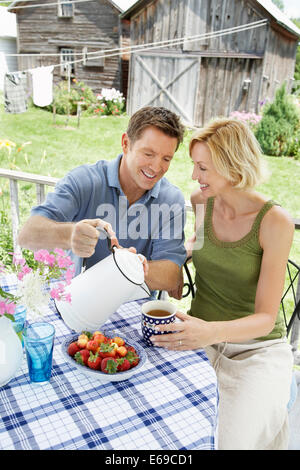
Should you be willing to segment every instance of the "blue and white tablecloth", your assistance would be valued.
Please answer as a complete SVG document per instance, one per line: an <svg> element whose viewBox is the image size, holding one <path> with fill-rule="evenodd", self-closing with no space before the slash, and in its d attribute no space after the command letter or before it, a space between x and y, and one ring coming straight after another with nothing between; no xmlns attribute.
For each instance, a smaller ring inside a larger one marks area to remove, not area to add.
<svg viewBox="0 0 300 470"><path fill-rule="evenodd" d="M60 344L71 333L51 303L45 319L54 325L56 332L53 360L52 376L50 382L42 385L30 384L26 358L24 354L22 365L17 374L6 386L0 388L0 450L17 449L60 449L69 450L92 449L115 450L175 450L216 449L216 439L218 396L216 375L203 350L191 351L168 351L162 348L153 348L145 346L141 338L140 313L141 300L124 304L105 324L105 330L115 329L127 337L143 345L148 357L146 365L129 380L105 384L88 377L66 362L62 354ZM0 282L2 287L10 282L1 278Z"/></svg>

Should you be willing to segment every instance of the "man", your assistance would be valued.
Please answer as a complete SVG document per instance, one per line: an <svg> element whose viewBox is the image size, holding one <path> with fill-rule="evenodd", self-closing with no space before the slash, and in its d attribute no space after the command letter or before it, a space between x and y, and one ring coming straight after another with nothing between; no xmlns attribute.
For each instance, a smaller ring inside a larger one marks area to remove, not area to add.
<svg viewBox="0 0 300 470"><path fill-rule="evenodd" d="M184 246L184 198L179 189L169 183L164 176L168 169L175 152L183 139L184 128L175 114L164 108L146 107L135 113L130 119L127 131L122 136L122 154L112 161L101 160L93 165L83 165L72 170L57 184L53 193L49 193L44 203L32 209L31 216L20 231L19 242L21 246L35 251L42 248L51 250L57 247L72 251L77 275L80 271L85 257L87 268L109 255L107 242L95 227L104 228L111 238L113 244L125 248L133 247L145 256L149 262L145 280L151 290L171 290L180 280L180 269L185 260L186 252Z"/></svg>

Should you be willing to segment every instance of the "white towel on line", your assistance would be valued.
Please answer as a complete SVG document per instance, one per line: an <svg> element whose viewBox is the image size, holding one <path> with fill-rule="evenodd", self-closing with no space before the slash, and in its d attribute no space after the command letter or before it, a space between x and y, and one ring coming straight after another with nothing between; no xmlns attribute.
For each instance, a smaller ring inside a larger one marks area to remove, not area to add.
<svg viewBox="0 0 300 470"><path fill-rule="evenodd" d="M39 67L29 70L32 76L33 94L33 101L36 106L43 107L47 106L51 104L53 100L53 72L54 66L48 66L46 67Z"/></svg>

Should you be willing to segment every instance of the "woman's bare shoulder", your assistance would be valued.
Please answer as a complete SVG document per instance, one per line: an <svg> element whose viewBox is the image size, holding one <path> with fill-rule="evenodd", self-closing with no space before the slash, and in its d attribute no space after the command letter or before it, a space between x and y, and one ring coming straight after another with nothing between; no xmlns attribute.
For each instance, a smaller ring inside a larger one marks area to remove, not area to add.
<svg viewBox="0 0 300 470"><path fill-rule="evenodd" d="M269 243L271 239L274 242L277 238L289 240L293 238L295 226L292 218L288 211L280 206L274 205L265 215L262 221L260 233L260 237L263 243Z"/></svg>
<svg viewBox="0 0 300 470"><path fill-rule="evenodd" d="M288 211L284 208L278 205L275 205L269 210L264 218L265 221L267 226L272 226L276 224L282 225L286 227L294 227L294 223L292 218Z"/></svg>

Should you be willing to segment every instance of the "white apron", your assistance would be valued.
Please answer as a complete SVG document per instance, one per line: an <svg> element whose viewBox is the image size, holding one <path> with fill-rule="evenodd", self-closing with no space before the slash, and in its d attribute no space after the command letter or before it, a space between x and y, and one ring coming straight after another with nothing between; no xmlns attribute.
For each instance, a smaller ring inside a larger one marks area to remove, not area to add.
<svg viewBox="0 0 300 470"><path fill-rule="evenodd" d="M218 446L219 450L282 450L288 448L288 416L287 405L289 400L292 377L293 357L290 346L284 338L275 340L259 341L254 340L243 344L231 343L222 343L205 348L207 355L217 374L219 391L219 409Z"/></svg>

